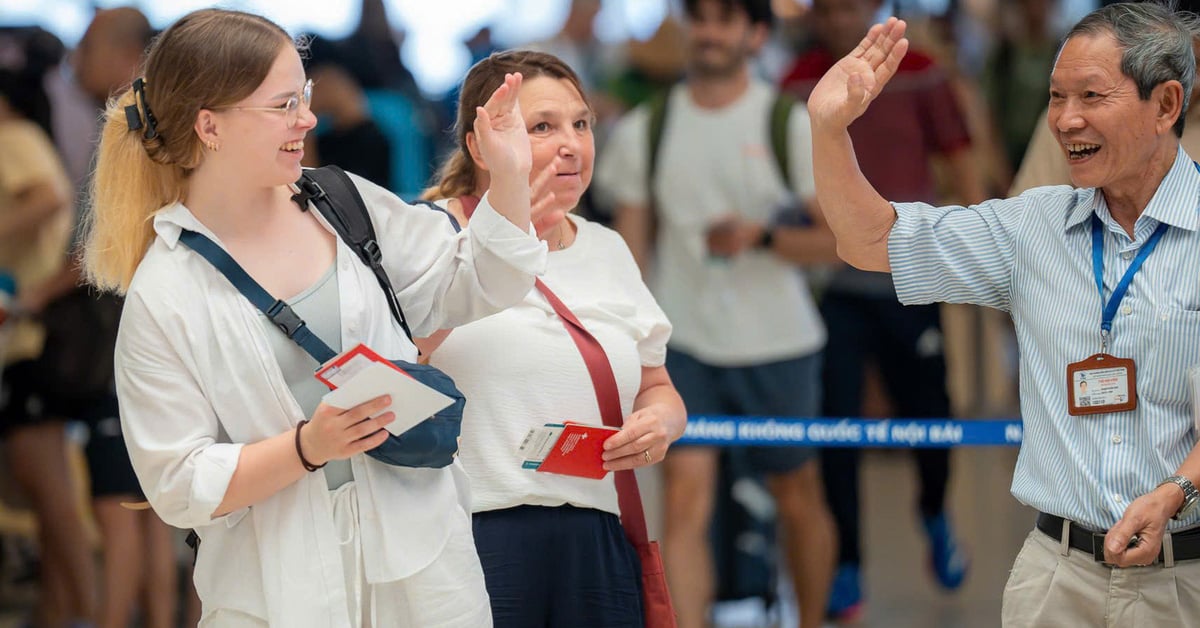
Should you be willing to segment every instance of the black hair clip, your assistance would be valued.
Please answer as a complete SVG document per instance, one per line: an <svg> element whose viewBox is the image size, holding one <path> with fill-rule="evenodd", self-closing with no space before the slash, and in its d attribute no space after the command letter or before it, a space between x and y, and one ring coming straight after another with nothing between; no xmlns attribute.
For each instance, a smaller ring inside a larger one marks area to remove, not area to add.
<svg viewBox="0 0 1200 628"><path fill-rule="evenodd" d="M142 121L136 104L125 106L124 111L126 116L128 128L133 132L142 128Z"/></svg>
<svg viewBox="0 0 1200 628"><path fill-rule="evenodd" d="M141 110L146 120L145 125L144 139L149 140L156 138L158 134L156 127L157 123L146 97L144 87L145 83L144 79L139 77L133 81L132 88L135 94L135 104L125 108L130 130L138 130L143 126L138 115L137 102L141 102Z"/></svg>

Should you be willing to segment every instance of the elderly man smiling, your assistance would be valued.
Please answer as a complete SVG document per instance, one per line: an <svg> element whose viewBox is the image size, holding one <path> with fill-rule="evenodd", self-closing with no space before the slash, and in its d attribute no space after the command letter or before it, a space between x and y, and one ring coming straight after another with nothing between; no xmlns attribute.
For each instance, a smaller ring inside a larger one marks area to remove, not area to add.
<svg viewBox="0 0 1200 628"><path fill-rule="evenodd" d="M1012 315L1021 352L1021 400L1026 433L1012 485L1013 495L1041 512L1012 570L1002 609L1004 626L1193 626L1200 614L1200 513L1200 452L1188 408L1186 370L1200 361L1200 169L1178 145L1196 69L1191 44L1197 18L1152 3L1109 5L1083 18L1065 38L1051 77L1048 125L1063 149L1075 186L1040 187L1012 199L988 201L971 207L936 207L919 203L889 203L871 187L858 168L847 129L893 75L907 48L902 20L875 26L859 46L827 73L809 98L818 197L845 260L863 270L890 271L903 303L962 302L996 307ZM1090 382L1086 396L1078 391L1083 380Z"/></svg>

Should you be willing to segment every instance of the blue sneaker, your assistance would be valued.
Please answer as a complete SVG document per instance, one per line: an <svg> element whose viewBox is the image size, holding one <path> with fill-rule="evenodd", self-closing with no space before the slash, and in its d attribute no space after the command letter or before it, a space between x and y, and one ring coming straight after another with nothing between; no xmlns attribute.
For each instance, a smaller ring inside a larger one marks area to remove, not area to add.
<svg viewBox="0 0 1200 628"><path fill-rule="evenodd" d="M838 567L832 585L827 610L828 619L837 623L853 623L861 619L865 610L860 581L860 566L856 563L841 563Z"/></svg>
<svg viewBox="0 0 1200 628"><path fill-rule="evenodd" d="M953 591L961 586L969 566L969 560L955 538L947 517L944 512L936 516L924 518L923 522L930 544L930 561L938 583L947 590Z"/></svg>

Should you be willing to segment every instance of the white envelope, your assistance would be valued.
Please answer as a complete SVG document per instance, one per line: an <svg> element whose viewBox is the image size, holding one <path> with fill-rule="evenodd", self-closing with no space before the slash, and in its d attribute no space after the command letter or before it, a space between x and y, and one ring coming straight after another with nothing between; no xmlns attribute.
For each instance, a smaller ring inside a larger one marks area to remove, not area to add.
<svg viewBox="0 0 1200 628"><path fill-rule="evenodd" d="M385 394L392 395L392 404L382 412L391 411L396 415L395 420L384 427L392 434L399 435L410 429L440 410L454 403L453 399L382 363L374 362L338 388L326 394L322 399L327 405L342 409L348 409Z"/></svg>

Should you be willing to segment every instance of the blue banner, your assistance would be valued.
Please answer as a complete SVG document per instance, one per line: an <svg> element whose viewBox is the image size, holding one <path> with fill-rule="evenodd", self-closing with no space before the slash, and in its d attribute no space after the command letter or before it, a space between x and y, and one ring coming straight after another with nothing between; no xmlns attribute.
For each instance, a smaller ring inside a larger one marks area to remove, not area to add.
<svg viewBox="0 0 1200 628"><path fill-rule="evenodd" d="M683 444L723 446L811 446L820 447L943 448L965 446L1019 446L1023 431L1021 420L888 419L787 418L722 416L689 416L686 433L678 442Z"/></svg>

